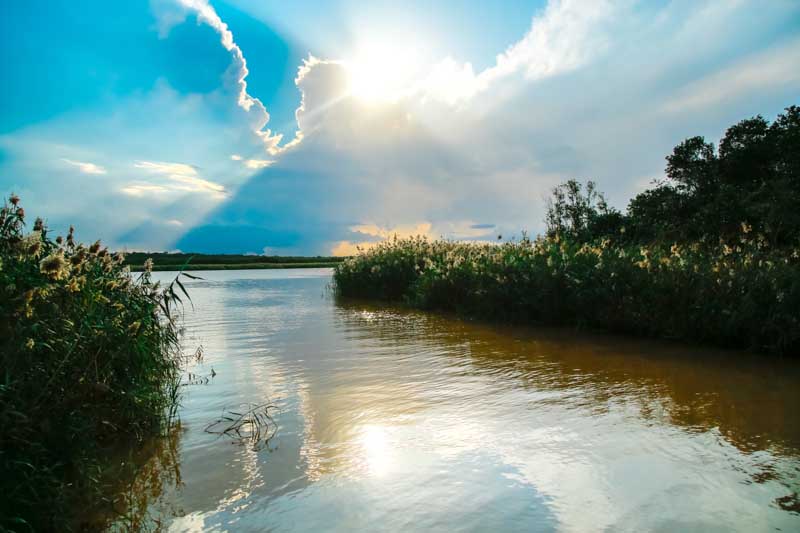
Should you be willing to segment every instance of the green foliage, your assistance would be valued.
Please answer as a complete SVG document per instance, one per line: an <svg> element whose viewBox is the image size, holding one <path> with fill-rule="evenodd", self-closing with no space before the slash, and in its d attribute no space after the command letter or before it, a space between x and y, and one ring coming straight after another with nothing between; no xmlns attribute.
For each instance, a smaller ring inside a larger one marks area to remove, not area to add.
<svg viewBox="0 0 800 533"><path fill-rule="evenodd" d="M762 235L754 236L745 224L736 240L712 246L688 245L655 246L613 245L609 239L585 243L556 236L499 245L434 241L418 238L389 240L337 266L334 277L336 292L343 296L401 300L418 307L459 312L478 317L557 324L576 324L638 334L695 340L731 347L745 347L778 353L796 353L800 345L800 250L772 250Z"/></svg>
<svg viewBox="0 0 800 533"><path fill-rule="evenodd" d="M547 232L548 236L560 235L574 239L585 240L617 232L623 221L622 215L607 204L603 194L596 190L596 184L592 181L588 181L584 192L583 185L574 179L566 182L554 188L552 192L552 197L548 199L546 216Z"/></svg>
<svg viewBox="0 0 800 533"><path fill-rule="evenodd" d="M666 180L655 188L641 193L631 201L623 224L632 230L627 236L630 241L647 242L659 240L687 242L707 237L728 238L737 233L741 221L746 221L772 244L781 246L793 244L800 233L800 106L791 106L771 124L759 116L741 121L727 130L717 151L701 137L694 137L681 142L667 158Z"/></svg>
<svg viewBox="0 0 800 533"><path fill-rule="evenodd" d="M771 124L759 116L730 127L717 150L700 136L681 142L667 158L666 180L633 198L624 215L609 207L591 180L585 187L573 179L555 188L547 208L545 237L500 245L458 243L417 238L385 242L337 266L333 279L339 295L404 301L419 307L450 310L485 317L559 324L576 324L648 335L697 340L732 347L745 347L777 353L796 353L800 348L800 267L798 241L800 234L800 107L791 106Z"/></svg>
<svg viewBox="0 0 800 533"><path fill-rule="evenodd" d="M120 443L136 443L169 428L175 412L180 374L179 330L170 312L180 300L178 279L162 291L146 271L134 279L119 254L113 256L98 242L88 247L75 243L71 227L67 237L52 240L44 223L38 218L31 233L24 232L25 214L14 195L0 213L0 394L0 491L0 530L64 530L75 526L76 513L104 496L103 466L110 450Z"/></svg>
<svg viewBox="0 0 800 533"><path fill-rule="evenodd" d="M609 237L631 243L676 242L693 242L705 239L730 238L736 234L742 221L746 221L772 244L781 246L794 244L800 232L800 106L791 106L771 124L759 116L741 121L727 130L718 149L701 137L692 137L680 143L667 158L666 179L633 198L624 215L609 207L593 182L589 181L585 188L575 180L570 180L554 189L546 214L547 233L581 241ZM618 232L623 228L627 229L623 237Z"/></svg>

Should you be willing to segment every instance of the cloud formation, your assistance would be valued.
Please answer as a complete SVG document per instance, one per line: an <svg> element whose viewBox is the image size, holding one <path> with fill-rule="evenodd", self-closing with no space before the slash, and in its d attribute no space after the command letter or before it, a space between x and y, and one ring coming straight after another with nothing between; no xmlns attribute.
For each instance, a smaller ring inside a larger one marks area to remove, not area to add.
<svg viewBox="0 0 800 533"><path fill-rule="evenodd" d="M87 174L100 175L108 173L105 168L96 164L88 162L76 161L62 157L61 161L78 168L82 173Z"/></svg>
<svg viewBox="0 0 800 533"><path fill-rule="evenodd" d="M133 164L134 168L141 169L147 173L167 180L157 184L130 184L122 188L123 193L139 196L150 193L158 195L176 192L203 193L215 199L222 199L226 197L226 191L223 185L201 178L195 167L182 163L175 163L144 161L138 161Z"/></svg>
<svg viewBox="0 0 800 533"><path fill-rule="evenodd" d="M237 104L245 113L253 135L259 138L268 153L274 155L281 152L284 148L280 146L283 136L265 128L270 120L270 116L262 102L249 94L246 79L249 73L246 60L241 49L235 41L233 34L207 0L176 0L185 11L196 16L198 24L206 24L219 34L221 45L231 54L232 62L226 74L226 84L234 89L237 99ZM159 30L162 37L167 37L171 27L183 21L185 17L168 8L163 8L164 4L160 1L156 6L159 22Z"/></svg>
<svg viewBox="0 0 800 533"><path fill-rule="evenodd" d="M663 157L684 138L699 133L714 141L735 121L761 112L768 118L796 101L800 83L795 65L800 49L792 21L800 21L800 5L790 2L666 2L550 0L487 68L477 69L456 51L394 77L382 79L398 65L397 52L418 42L377 42L365 64L321 49L297 66L295 100L286 101L257 90L255 66L274 56L254 46L262 31L241 32L242 18L225 21L207 0L150 0L156 23L145 59L171 52L180 61L159 63L166 73L142 86L89 106L36 121L0 136L0 185L40 207L55 225L74 223L83 231L119 247L203 251L295 253L348 253L357 245L368 246L392 234L422 233L432 237L483 240L541 230L543 199L551 187L567 178L594 179L619 208L648 181L663 174ZM287 142L267 128L270 117L263 102L295 109L296 136ZM202 47L202 62L192 63L193 53ZM115 65L127 59L114 56L103 64ZM114 68L99 73L115 80Z"/></svg>
<svg viewBox="0 0 800 533"><path fill-rule="evenodd" d="M588 2L577 0L555 0L548 3L543 13L533 17L531 28L525 36L496 57L496 64L475 75L471 63L461 63L450 57L446 58L435 67L432 73L414 89L420 98L433 98L451 104L461 103L488 89L491 85L515 74L522 74L529 82L571 71L580 67L604 51L608 46L610 23L615 15L623 10L623 5L630 2L611 2L607 0Z"/></svg>
<svg viewBox="0 0 800 533"><path fill-rule="evenodd" d="M228 235L247 225L254 252L261 249L347 253L395 233L466 239L484 239L542 229L543 199L554 185L568 178L595 179L619 207L647 181L662 174L664 157L681 139L698 133L719 137L725 126L754 113L780 111L800 82L785 70L797 48L791 43L774 45L769 30L798 8L783 4L762 8L758 26L752 26L752 4L744 2L713 6L679 3L644 5L633 2L587 2L551 0L541 14L533 18L529 32L497 57L496 64L475 75L470 64L448 58L402 96L377 105L352 94L347 62L310 57L299 69L296 84L303 98L296 114L300 141L277 157L274 164L254 176L226 205L177 243L183 250L199 245L202 235ZM286 226L274 216L287 211L282 202L294 202L291 218L303 220L296 238L286 239ZM738 48L731 36L750 33L762 44L752 52ZM666 46L678 34L681 46ZM769 103L765 106L752 98L755 93ZM704 116L697 116L697 105L704 107ZM238 213L250 214L244 223Z"/></svg>

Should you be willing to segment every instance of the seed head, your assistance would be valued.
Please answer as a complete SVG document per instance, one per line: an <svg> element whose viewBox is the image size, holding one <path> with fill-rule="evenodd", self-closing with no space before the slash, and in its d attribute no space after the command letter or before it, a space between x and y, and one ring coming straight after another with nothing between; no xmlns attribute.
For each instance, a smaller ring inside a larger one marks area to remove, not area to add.
<svg viewBox="0 0 800 533"><path fill-rule="evenodd" d="M86 256L86 251L82 248L81 248L71 257L70 262L75 266L81 264L84 260Z"/></svg>
<svg viewBox="0 0 800 533"><path fill-rule="evenodd" d="M67 286L68 291L74 293L80 291L81 286L77 278L73 277L70 281L70 282Z"/></svg>
<svg viewBox="0 0 800 533"><path fill-rule="evenodd" d="M40 263L40 271L52 279L55 280L63 279L68 273L68 265L62 253L59 251L44 258Z"/></svg>
<svg viewBox="0 0 800 533"><path fill-rule="evenodd" d="M22 253L36 257L38 256L42 248L41 232L37 231L34 231L23 238L18 245Z"/></svg>

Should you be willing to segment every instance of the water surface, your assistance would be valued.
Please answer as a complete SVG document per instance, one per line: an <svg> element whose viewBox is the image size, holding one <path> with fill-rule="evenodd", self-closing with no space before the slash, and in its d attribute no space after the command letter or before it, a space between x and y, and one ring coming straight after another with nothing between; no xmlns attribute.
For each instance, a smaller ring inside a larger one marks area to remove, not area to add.
<svg viewBox="0 0 800 533"><path fill-rule="evenodd" d="M800 368L795 362L646 341L580 334L573 331L503 327L384 306L337 302L328 292L330 269L199 272L206 280L188 283L195 309L187 311L187 346L204 345L204 362L192 370L199 374L217 373L208 385L186 386L177 446L177 475L147 497L150 515L173 531L677 531L790 531L800 529L800 514L782 508L797 503L790 496L800 490ZM269 401L277 405L278 435L260 452L204 432L205 425L236 404Z"/></svg>

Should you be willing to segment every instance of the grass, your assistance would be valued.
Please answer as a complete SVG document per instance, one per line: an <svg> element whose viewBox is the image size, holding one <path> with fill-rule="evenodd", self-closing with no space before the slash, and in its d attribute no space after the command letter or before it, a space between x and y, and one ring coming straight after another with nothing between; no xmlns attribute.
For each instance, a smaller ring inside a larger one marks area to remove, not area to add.
<svg viewBox="0 0 800 533"><path fill-rule="evenodd" d="M78 528L80 516L108 503L110 482L103 474L119 445L134 446L174 427L182 362L179 328L175 319L176 308L185 294L180 278L163 288L151 280L149 270L133 276L119 254L112 255L97 242L87 247L76 242L71 227L68 236L53 238L40 218L34 222L32 231L26 231L26 216L14 195L0 211L0 383L0 469L0 491L0 530L31 531L63 531Z"/></svg>
<svg viewBox="0 0 800 533"><path fill-rule="evenodd" d="M419 308L453 311L472 316L511 321L561 325L569 324L635 334L697 341L728 347L795 355L800 351L800 250L793 248L772 249L762 235L755 235L746 224L735 240L686 244L654 244L647 246L614 244L609 238L593 242L574 242L557 236L497 244L485 244L431 241L421 237L386 241L336 266L333 285L340 296L402 301Z"/></svg>

